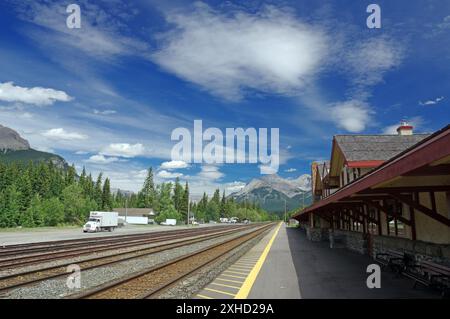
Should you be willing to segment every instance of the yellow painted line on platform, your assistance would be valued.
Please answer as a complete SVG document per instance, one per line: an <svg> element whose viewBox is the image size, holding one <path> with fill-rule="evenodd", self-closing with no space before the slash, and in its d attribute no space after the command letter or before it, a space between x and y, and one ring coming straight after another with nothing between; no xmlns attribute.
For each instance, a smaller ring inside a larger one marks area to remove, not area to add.
<svg viewBox="0 0 450 319"><path fill-rule="evenodd" d="M258 260L254 267L251 271L238 293L236 294L235 299L245 299L247 298L254 283L265 261L275 239L282 225L282 222L280 222L276 229L274 233Z"/></svg>
<svg viewBox="0 0 450 319"><path fill-rule="evenodd" d="M208 288L204 288L204 290L206 290L222 294L229 295L234 297L236 295L231 293L227 292L226 292L219 290Z"/></svg>
<svg viewBox="0 0 450 319"><path fill-rule="evenodd" d="M219 283L213 282L210 284L226 287L236 289L240 289L240 287L229 285Z"/></svg>
<svg viewBox="0 0 450 319"><path fill-rule="evenodd" d="M207 296L199 294L198 294L195 296L205 299L214 299L211 297Z"/></svg>
<svg viewBox="0 0 450 319"><path fill-rule="evenodd" d="M242 284L243 282L244 281L239 281L227 279L223 279L223 278L218 277L214 280L218 280L230 282Z"/></svg>

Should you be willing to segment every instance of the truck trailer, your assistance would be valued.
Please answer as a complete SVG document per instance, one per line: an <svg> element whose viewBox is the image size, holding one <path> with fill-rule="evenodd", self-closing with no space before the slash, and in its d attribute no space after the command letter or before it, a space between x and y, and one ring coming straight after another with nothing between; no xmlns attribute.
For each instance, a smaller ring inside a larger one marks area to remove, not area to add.
<svg viewBox="0 0 450 319"><path fill-rule="evenodd" d="M118 212L107 212L91 211L89 219L83 227L83 232L97 232L105 230L112 231L118 226Z"/></svg>

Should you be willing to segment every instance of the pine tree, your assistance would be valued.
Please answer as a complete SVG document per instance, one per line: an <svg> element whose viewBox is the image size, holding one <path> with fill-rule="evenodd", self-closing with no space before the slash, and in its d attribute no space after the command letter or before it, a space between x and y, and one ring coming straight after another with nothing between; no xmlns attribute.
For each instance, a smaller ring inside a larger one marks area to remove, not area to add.
<svg viewBox="0 0 450 319"><path fill-rule="evenodd" d="M224 189L220 205L220 217L222 218L226 216L226 202L225 191Z"/></svg>
<svg viewBox="0 0 450 319"><path fill-rule="evenodd" d="M175 182L173 199L174 205L176 210L181 213L181 209L183 193L183 187L181 186L179 178L177 177Z"/></svg>
<svg viewBox="0 0 450 319"><path fill-rule="evenodd" d="M102 197L102 209L105 210L112 210L111 194L110 187L110 183L109 178L106 178L103 186Z"/></svg>
<svg viewBox="0 0 450 319"><path fill-rule="evenodd" d="M94 200L97 204L98 209L101 209L102 207L102 173L100 173L97 178L97 180L94 187L94 195L93 193Z"/></svg>
<svg viewBox="0 0 450 319"><path fill-rule="evenodd" d="M153 176L153 171L151 166L148 170L146 179L145 179L143 187L140 193L142 193L141 195L141 199L140 203L143 208L152 208L155 198L155 188Z"/></svg>
<svg viewBox="0 0 450 319"><path fill-rule="evenodd" d="M187 181L186 181L182 197L179 209L180 214L181 213L183 220L187 220L188 207L189 203L189 186Z"/></svg>

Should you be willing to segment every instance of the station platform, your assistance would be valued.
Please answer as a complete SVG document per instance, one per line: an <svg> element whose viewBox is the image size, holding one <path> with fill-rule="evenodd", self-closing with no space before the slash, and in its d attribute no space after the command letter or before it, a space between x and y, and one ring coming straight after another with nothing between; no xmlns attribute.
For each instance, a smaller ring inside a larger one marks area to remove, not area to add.
<svg viewBox="0 0 450 319"><path fill-rule="evenodd" d="M302 230L286 227L283 222L273 229L256 245L248 252L193 297L197 299L298 299L305 298L312 299L328 298L333 299L382 298L386 299L409 298L439 298L439 294L422 287L413 289L413 281L403 277L397 277L389 271L381 271L381 288L369 289L365 283L369 275L366 271L368 265L375 262L368 256L362 255L342 248L332 249L324 242L310 242Z"/></svg>

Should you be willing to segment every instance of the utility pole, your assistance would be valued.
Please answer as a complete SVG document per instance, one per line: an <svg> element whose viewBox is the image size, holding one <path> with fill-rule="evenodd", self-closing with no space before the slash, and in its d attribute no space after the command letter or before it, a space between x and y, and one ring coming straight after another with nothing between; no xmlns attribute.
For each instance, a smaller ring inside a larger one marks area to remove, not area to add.
<svg viewBox="0 0 450 319"><path fill-rule="evenodd" d="M286 224L286 219L287 215L286 217L287 212L287 208L286 199L284 199L285 205L285 207L284 220Z"/></svg>
<svg viewBox="0 0 450 319"><path fill-rule="evenodd" d="M189 227L189 221L190 221L189 217L190 213L190 196L188 196L188 204L187 219L187 224Z"/></svg>
<svg viewBox="0 0 450 319"><path fill-rule="evenodd" d="M127 211L128 201L128 197L126 197L125 200L125 224L127 221Z"/></svg>

